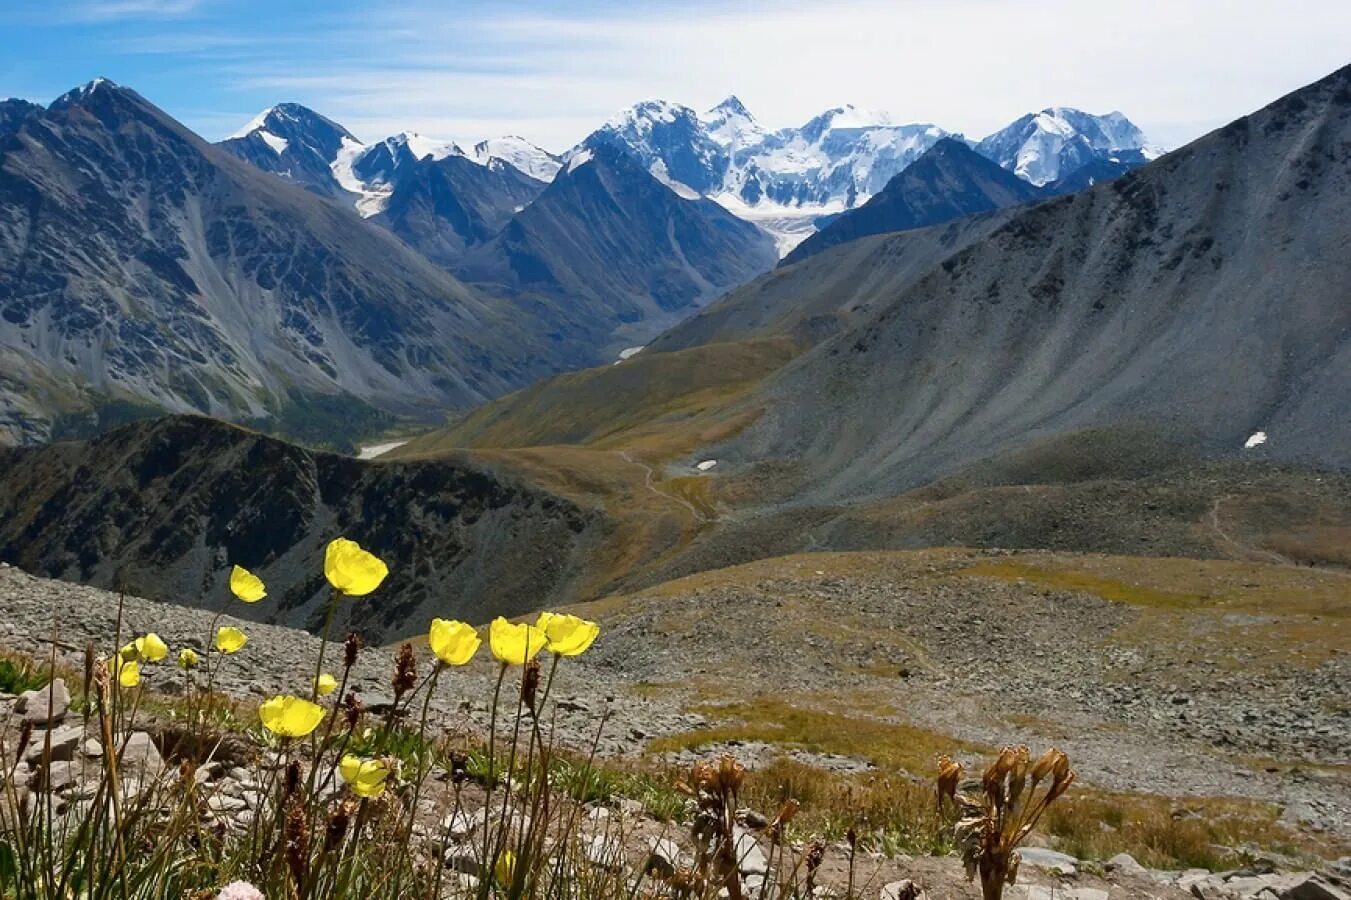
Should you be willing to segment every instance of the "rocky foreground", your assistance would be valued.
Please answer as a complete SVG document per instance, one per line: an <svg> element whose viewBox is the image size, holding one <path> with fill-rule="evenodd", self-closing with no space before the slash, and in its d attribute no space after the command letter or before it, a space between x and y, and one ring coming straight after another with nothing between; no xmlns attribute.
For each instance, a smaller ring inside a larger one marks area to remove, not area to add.
<svg viewBox="0 0 1351 900"><path fill-rule="evenodd" d="M1054 714L1064 723L1059 739L1088 783L1162 792L1246 796L1281 803L1290 826L1338 836L1351 828L1351 797L1344 768L1333 762L1348 746L1336 690L1347 656L1334 654L1301 682L1287 684L1280 667L1265 669L1230 707L1218 707L1225 685L1205 687L1211 665L1193 658L1193 679L1180 682L1182 667L1137 647L1129 680L1105 678L1126 651L1102 653L1105 637L1131 624L1135 609L1073 595L1061 597L995 584L971 594L923 588L909 569L842 570L836 560L815 557L719 580L678 583L591 610L604 626L603 637L585 657L563 663L555 690L559 739L581 749L595 743L603 756L637 755L656 737L693 734L710 725L709 715L683 711L714 683L752 697L873 686L879 659L887 661L886 681L903 689L912 718L970 740L1045 740L1033 722ZM35 655L56 651L62 662L78 668L88 641L109 652L117 639L119 609L123 637L154 630L173 648L204 647L213 613L33 577L0 565L0 648ZM1344 860L1316 874L1280 854L1255 854L1249 867L1225 873L1149 871L1124 854L1102 866L1034 846L1025 855L1024 883L1008 896L1023 898L1290 898L1296 900L1351 898L1351 871ZM309 633L222 618L246 631L250 642L220 669L219 686L241 699L308 689L320 641ZM25 786L61 791L76 803L84 772L101 751L97 741L49 709L46 697L0 697L11 724L28 716L59 750L45 760L27 748L14 778ZM1195 730L1238 718L1233 733L1241 741L1246 711L1275 718L1289 690L1298 710L1311 703L1326 717L1277 731L1274 748L1285 753L1307 732L1310 766L1244 764L1195 739ZM674 829L627 805L588 812L595 855L620 853L638 867L656 850L682 853ZM876 859L868 859L866 895L904 899L907 879L930 897L976 897L955 859ZM443 678L431 711L435 724L449 731L478 732L485 728L497 669L486 657ZM369 706L389 700L390 652L369 647L353 672L352 686ZM245 772L223 765L207 769L222 815L248 815L250 785ZM182 674L167 665L146 668L147 686L173 693ZM871 627L873 643L861 643L852 629L858 615L888 617L893 631ZM1028 711L1021 733L990 711L1000 703ZM867 761L806 753L801 758L833 767L867 769ZM153 767L160 760L150 734L135 737L136 758ZM730 748L749 761L775 752L765 745L737 742ZM1037 627L1052 612L1076 623L1072 634ZM806 620L791 614L806 603L818 628L787 642ZM844 872L845 848L834 847L823 871ZM990 637L989 630L1017 635L1015 652ZM762 858L750 852L746 875L763 877ZM1177 710L1193 703L1205 710L1191 718ZM1097 647L1092 656L1070 651L1075 645ZM652 690L658 678L681 689Z"/></svg>

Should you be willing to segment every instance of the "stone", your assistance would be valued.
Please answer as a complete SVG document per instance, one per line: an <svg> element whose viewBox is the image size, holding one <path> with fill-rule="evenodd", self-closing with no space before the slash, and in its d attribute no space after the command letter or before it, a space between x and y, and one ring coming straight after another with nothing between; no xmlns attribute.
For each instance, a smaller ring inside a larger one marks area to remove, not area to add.
<svg viewBox="0 0 1351 900"><path fill-rule="evenodd" d="M102 744L97 740L93 738L89 738L84 741L82 751L86 757L95 758L101 758L104 752Z"/></svg>
<svg viewBox="0 0 1351 900"><path fill-rule="evenodd" d="M673 876L683 863L680 848L674 841L668 838L652 838L649 842L649 855L644 867L645 872L658 878L667 879Z"/></svg>
<svg viewBox="0 0 1351 900"><path fill-rule="evenodd" d="M35 766L39 765L45 757L49 761L72 761L84 738L82 725L61 725L50 731L35 731L31 737L25 756L26 761Z"/></svg>
<svg viewBox="0 0 1351 900"><path fill-rule="evenodd" d="M1106 866L1108 870L1132 876L1147 877L1149 872L1132 855L1122 852L1106 861Z"/></svg>
<svg viewBox="0 0 1351 900"><path fill-rule="evenodd" d="M462 841L474 833L481 819L472 817L462 810L458 810L446 815L442 821L441 826L449 839L453 841Z"/></svg>
<svg viewBox="0 0 1351 900"><path fill-rule="evenodd" d="M1351 892L1334 884L1320 875L1312 873L1299 873L1289 877L1293 883L1288 884L1279 894L1280 900L1351 900Z"/></svg>
<svg viewBox="0 0 1351 900"><path fill-rule="evenodd" d="M477 852L473 846L467 843L454 843L447 846L444 859L444 865L452 871L477 878L482 873Z"/></svg>
<svg viewBox="0 0 1351 900"><path fill-rule="evenodd" d="M912 880L906 879L885 884L882 888L880 894L880 900L917 900L921 895L919 890Z"/></svg>
<svg viewBox="0 0 1351 900"><path fill-rule="evenodd" d="M738 864L739 871L745 874L766 874L768 869L768 860L759 846L757 839L752 833L738 827L733 832L733 852Z"/></svg>
<svg viewBox="0 0 1351 900"><path fill-rule="evenodd" d="M25 692L19 695L15 703L14 711L22 716L23 720L34 724L53 723L61 721L68 712L70 701L69 691L63 679L57 677L45 687L39 690Z"/></svg>
<svg viewBox="0 0 1351 900"><path fill-rule="evenodd" d="M607 834L598 834L592 836L583 847L584 856L592 865L609 870L616 870L621 867L623 860L623 850L622 843L617 835Z"/></svg>
<svg viewBox="0 0 1351 900"><path fill-rule="evenodd" d="M71 761L57 761L49 764L37 780L44 790L52 792L58 792L74 786L79 779L81 766Z"/></svg>
<svg viewBox="0 0 1351 900"><path fill-rule="evenodd" d="M1073 875L1077 873L1078 860L1074 857L1064 853L1043 848L1033 847L1023 847L1018 852L1023 863L1047 871L1057 871L1065 875Z"/></svg>
<svg viewBox="0 0 1351 900"><path fill-rule="evenodd" d="M164 768L164 761L150 734L141 731L132 733L126 740L121 751L120 772L141 776L155 776Z"/></svg>

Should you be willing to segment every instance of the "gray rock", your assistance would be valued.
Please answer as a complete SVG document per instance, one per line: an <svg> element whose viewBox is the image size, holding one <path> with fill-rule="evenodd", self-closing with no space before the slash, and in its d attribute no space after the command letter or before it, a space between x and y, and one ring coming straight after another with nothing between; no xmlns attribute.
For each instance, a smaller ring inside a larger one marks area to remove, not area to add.
<svg viewBox="0 0 1351 900"><path fill-rule="evenodd" d="M584 857L593 865L608 870L616 870L620 868L623 862L623 847L619 835L607 834L595 834L586 842L583 848Z"/></svg>
<svg viewBox="0 0 1351 900"><path fill-rule="evenodd" d="M35 691L27 691L19 695L15 703L14 711L22 716L23 720L36 724L60 722L69 710L70 698L69 691L63 679L57 678L43 688Z"/></svg>
<svg viewBox="0 0 1351 900"><path fill-rule="evenodd" d="M150 735L144 731L132 733L126 740L121 752L120 771L137 776L152 777L158 774L164 768L164 761Z"/></svg>
<svg viewBox="0 0 1351 900"><path fill-rule="evenodd" d="M1329 880L1320 875L1312 873L1301 873L1292 877L1293 883L1286 885L1279 895L1280 900L1351 900L1351 892L1342 887L1335 885Z"/></svg>
<svg viewBox="0 0 1351 900"><path fill-rule="evenodd" d="M734 829L733 838L733 850L740 871L744 874L765 874L768 869L768 860L760 848L755 835L739 827Z"/></svg>
<svg viewBox="0 0 1351 900"><path fill-rule="evenodd" d="M1073 875L1077 873L1078 860L1074 857L1064 853L1044 848L1032 847L1019 848L1019 854L1023 863L1048 871L1057 871L1066 875Z"/></svg>
<svg viewBox="0 0 1351 900"><path fill-rule="evenodd" d="M880 900L919 900L921 892L910 878L885 884L882 888L880 894Z"/></svg>
<svg viewBox="0 0 1351 900"><path fill-rule="evenodd" d="M48 761L69 761L74 759L77 750L84 738L83 727L73 724L60 726L50 731L36 731L31 738L25 756L26 761L35 766L39 765L45 757Z"/></svg>
<svg viewBox="0 0 1351 900"><path fill-rule="evenodd" d="M1134 857L1127 853L1120 853L1106 861L1106 869L1132 876L1147 877L1149 873Z"/></svg>
<svg viewBox="0 0 1351 900"><path fill-rule="evenodd" d="M668 838L652 838L649 843L649 855L644 867L644 871L659 878L670 878L681 865L685 864L680 848L674 841Z"/></svg>

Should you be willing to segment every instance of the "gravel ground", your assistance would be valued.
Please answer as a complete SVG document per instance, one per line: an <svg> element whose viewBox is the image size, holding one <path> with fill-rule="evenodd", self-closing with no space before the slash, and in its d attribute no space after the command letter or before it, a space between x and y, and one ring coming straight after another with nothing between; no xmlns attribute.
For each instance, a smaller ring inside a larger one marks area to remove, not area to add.
<svg viewBox="0 0 1351 900"><path fill-rule="evenodd" d="M1056 743L1068 752L1085 781L1102 787L1179 796L1238 796L1282 805L1287 822L1351 837L1351 728L1344 686L1351 682L1351 653L1336 650L1316 665L1301 659L1237 668L1213 639L1215 630L1260 642L1271 621L1210 613L1165 617L1166 631L1154 634L1157 611L986 578L952 578L953 571L989 553L887 555L863 572L842 556L793 557L664 586L582 608L603 623L603 636L585 656L562 664L555 690L560 740L578 747L590 746L601 710L609 712L598 746L603 755L636 754L654 737L698 730L706 719L685 711L701 700L828 697L836 705L859 697L857 715L883 701L909 722L979 744ZM13 568L0 568L0 646L44 653L56 618L63 653L76 664L86 640L112 647L118 600L106 591L31 577ZM319 641L310 634L276 626L238 622L251 642L222 668L223 688L245 697L308 689ZM442 677L434 706L436 721L448 728L484 728L496 670L485 649L475 664ZM201 645L209 628L210 612L128 597L124 606L124 633L155 630L173 647ZM388 699L389 651L365 650L353 683L368 703ZM863 767L861 761L810 753L799 758L844 772ZM149 678L173 678L168 668Z"/></svg>

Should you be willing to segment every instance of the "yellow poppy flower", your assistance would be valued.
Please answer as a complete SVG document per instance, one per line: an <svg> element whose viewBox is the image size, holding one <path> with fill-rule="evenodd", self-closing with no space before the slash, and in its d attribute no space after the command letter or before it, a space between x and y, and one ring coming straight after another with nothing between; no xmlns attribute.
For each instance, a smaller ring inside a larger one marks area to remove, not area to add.
<svg viewBox="0 0 1351 900"><path fill-rule="evenodd" d="M240 601L247 603L254 603L266 597L266 592L264 584L261 579L249 571L238 565L234 565L231 570L229 581L229 585L232 592Z"/></svg>
<svg viewBox="0 0 1351 900"><path fill-rule="evenodd" d="M199 657L197 653L190 648L183 648L178 655L178 666L182 669L186 671L196 667L199 663Z"/></svg>
<svg viewBox="0 0 1351 900"><path fill-rule="evenodd" d="M360 547L356 542L340 537L329 543L326 550L324 565L325 576L331 585L340 592L348 596L364 596L377 588L388 574L388 568L382 560Z"/></svg>
<svg viewBox="0 0 1351 900"><path fill-rule="evenodd" d="M498 858L494 871L499 885L504 888L509 888L513 883L516 861L515 854L509 850L504 850Z"/></svg>
<svg viewBox="0 0 1351 900"><path fill-rule="evenodd" d="M499 616L490 625L490 645L492 653L499 661L514 665L523 665L533 659L546 645L547 639L544 633L534 625L526 624L514 624Z"/></svg>
<svg viewBox="0 0 1351 900"><path fill-rule="evenodd" d="M383 759L365 759L352 755L345 755L340 762L340 773L343 779L359 797L375 798L384 792L390 771L388 762Z"/></svg>
<svg viewBox="0 0 1351 900"><path fill-rule="evenodd" d="M259 715L264 727L278 736L291 738L307 736L323 721L325 713L323 707L304 699L288 695L277 695L263 702L259 708Z"/></svg>
<svg viewBox="0 0 1351 900"><path fill-rule="evenodd" d="M460 666L467 664L475 654L481 644L481 639L471 626L463 622L433 618L429 634L429 643L436 656L447 665Z"/></svg>
<svg viewBox="0 0 1351 900"><path fill-rule="evenodd" d="M323 673L316 678L315 687L315 691L318 696L326 696L333 693L337 689L338 685L337 679L331 673Z"/></svg>
<svg viewBox="0 0 1351 900"><path fill-rule="evenodd" d="M139 650L137 646L137 642L134 640L122 646L118 652L118 656L125 662L136 661L139 657Z"/></svg>
<svg viewBox="0 0 1351 900"><path fill-rule="evenodd" d="M156 634L152 632L136 639L133 644L137 652L137 658L149 662L160 662L167 656L169 648L165 642Z"/></svg>
<svg viewBox="0 0 1351 900"><path fill-rule="evenodd" d="M547 650L562 656L576 656L586 651L598 636L600 630L598 624L572 615L542 612L535 626L545 633L548 642Z"/></svg>
<svg viewBox="0 0 1351 900"><path fill-rule="evenodd" d="M134 660L128 660L119 655L109 660L108 664L111 672L116 676L121 687L126 688L132 688L140 685L141 677L139 663Z"/></svg>
<svg viewBox="0 0 1351 900"><path fill-rule="evenodd" d="M215 641L216 649L225 654L232 654L240 650L248 641L247 636L238 628L223 626L218 629Z"/></svg>

